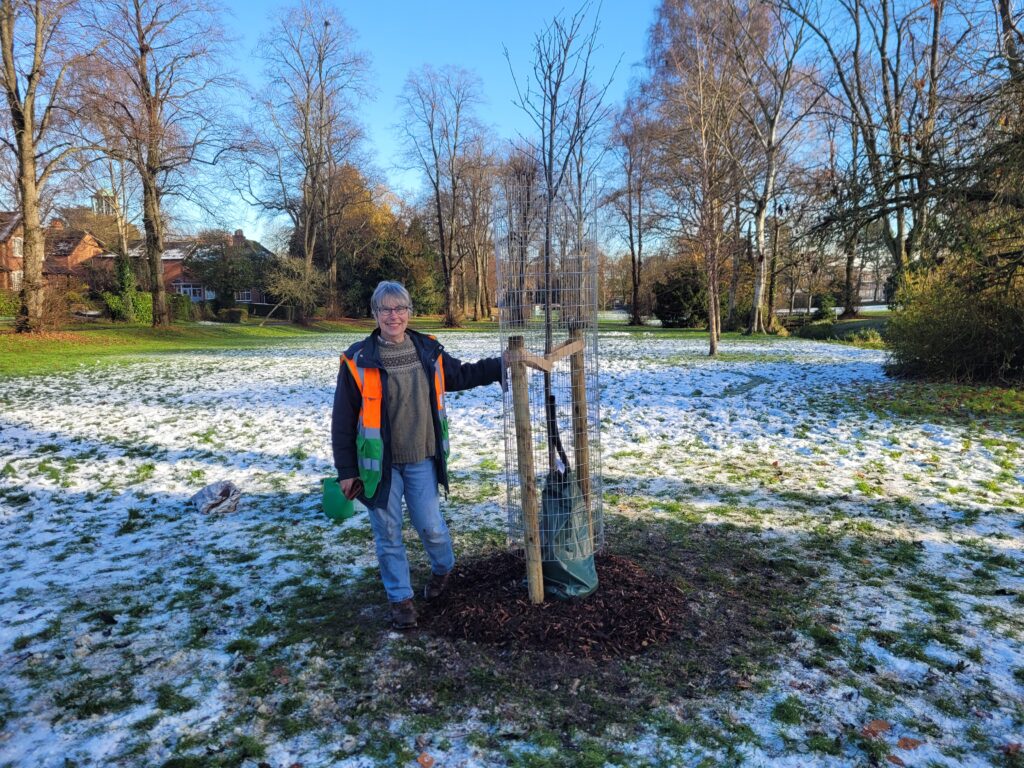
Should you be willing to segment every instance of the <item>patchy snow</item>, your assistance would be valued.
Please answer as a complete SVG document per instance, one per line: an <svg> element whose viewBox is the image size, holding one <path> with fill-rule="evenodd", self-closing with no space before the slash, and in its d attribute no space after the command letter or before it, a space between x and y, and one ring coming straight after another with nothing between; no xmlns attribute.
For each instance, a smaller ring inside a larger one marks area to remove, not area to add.
<svg viewBox="0 0 1024 768"><path fill-rule="evenodd" d="M849 766L865 764L862 737L910 766L994 766L1024 740L1021 510L1024 505L1024 439L1018 429L901 419L869 409L862 401L866 388L898 387L884 377L882 353L798 340L724 343L720 360L707 359L705 341L661 339L652 334L605 333L601 339L601 411L606 513L636 513L641 499L651 517L673 515L664 502L680 504L709 524L740 524L817 562L823 579L818 621L833 639L827 654L802 632L761 686L693 702L701 728L741 734L727 749L698 739L672 741L655 731L619 740L615 749L651 764L732 764L748 766ZM0 573L0 766L162 765L183 741L249 735L267 747L264 760L273 765L377 766L391 761L361 754L362 736L336 732L279 737L267 727L259 700L241 701L230 681L245 653L232 645L259 613L301 582L357 584L375 574L365 514L333 526L319 512L319 480L332 474L329 424L338 353L357 338L340 334L256 350L163 355L127 364L0 382ZM446 506L454 531L504 526L502 415L498 387L488 387L451 396L453 497ZM469 737L496 727L471 717L439 727L429 750L441 766L494 766L496 757ZM228 479L244 492L236 514L201 517L187 503L199 487ZM451 353L468 360L495 354L495 337L453 333L443 340ZM311 661L309 706L329 713L338 703L313 684L319 671ZM526 734L502 733L511 755L541 751ZM780 722L776 708L793 696L802 710L799 722ZM884 720L892 730L858 737L872 720ZM161 686L169 686L188 702L159 701ZM660 714L684 721L687 715L666 702ZM402 642L397 635L382 639L382 655ZM808 544L815 536L833 542L823 553ZM394 722L391 735L411 742L402 722ZM201 596L217 594L216 610Z"/></svg>

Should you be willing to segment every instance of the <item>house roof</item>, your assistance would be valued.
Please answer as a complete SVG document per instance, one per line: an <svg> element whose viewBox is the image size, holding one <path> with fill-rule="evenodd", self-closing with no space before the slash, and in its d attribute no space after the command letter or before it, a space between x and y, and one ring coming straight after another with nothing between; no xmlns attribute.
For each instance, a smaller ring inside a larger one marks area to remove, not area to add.
<svg viewBox="0 0 1024 768"><path fill-rule="evenodd" d="M21 223L22 217L20 211L0 211L0 242L5 242L10 239L16 229L17 225Z"/></svg>
<svg viewBox="0 0 1024 768"><path fill-rule="evenodd" d="M45 259L60 258L67 258L89 233L83 230L75 229L63 229L55 230L51 229L46 232L45 243Z"/></svg>
<svg viewBox="0 0 1024 768"><path fill-rule="evenodd" d="M176 239L172 240L165 240L162 261L177 260L183 260L193 255L200 246L198 240L188 239ZM257 241L246 239L245 244L250 256L272 256L274 253ZM145 240L133 241L129 246L129 258L145 258ZM107 251L97 255L97 258L115 258L117 254Z"/></svg>
<svg viewBox="0 0 1024 768"><path fill-rule="evenodd" d="M193 253L197 246L196 241L186 240L169 240L164 242L164 249L161 257L163 261L174 260L183 260ZM129 244L129 258L145 259L145 240L138 240ZM97 255L96 258L116 258L116 253L106 251Z"/></svg>
<svg viewBox="0 0 1024 768"><path fill-rule="evenodd" d="M164 248L160 258L164 261L173 260L183 260L193 253L197 246L196 242L192 240L179 239L181 240L165 240L163 244ZM140 240L131 244L129 248L129 256L143 258L145 255L145 240Z"/></svg>

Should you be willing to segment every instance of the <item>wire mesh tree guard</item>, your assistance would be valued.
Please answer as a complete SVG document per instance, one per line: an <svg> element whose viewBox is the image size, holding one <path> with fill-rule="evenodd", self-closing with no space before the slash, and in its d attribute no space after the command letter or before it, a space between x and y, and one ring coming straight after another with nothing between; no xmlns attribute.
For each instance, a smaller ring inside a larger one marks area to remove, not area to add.
<svg viewBox="0 0 1024 768"><path fill-rule="evenodd" d="M542 603L545 593L562 598L586 595L597 586L592 554L603 545L603 531L598 374L596 216L585 203L590 196L579 194L552 201L550 217L550 248L544 248L547 201L529 173L503 180L496 195L495 236L499 306L499 334L510 359L510 381L503 398L509 545L525 558L530 602Z"/></svg>

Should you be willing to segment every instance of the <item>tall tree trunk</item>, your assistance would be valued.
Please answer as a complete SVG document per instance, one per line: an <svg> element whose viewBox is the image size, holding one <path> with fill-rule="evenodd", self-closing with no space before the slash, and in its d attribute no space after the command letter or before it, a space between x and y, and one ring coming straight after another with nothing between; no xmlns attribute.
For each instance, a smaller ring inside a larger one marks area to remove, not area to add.
<svg viewBox="0 0 1024 768"><path fill-rule="evenodd" d="M778 254L779 220L777 207L773 230L772 252L769 270L769 275L768 292L766 306L766 310L768 314L768 319L766 325L768 331L774 333L777 329L777 321L775 309Z"/></svg>
<svg viewBox="0 0 1024 768"><path fill-rule="evenodd" d="M643 324L640 308L641 266L640 261L635 254L631 252L631 310L630 325L639 326Z"/></svg>
<svg viewBox="0 0 1024 768"><path fill-rule="evenodd" d="M736 306L743 249L743 241L741 229L741 202L738 192L734 204L734 243L731 275L728 296L727 316L725 322L725 328L732 329L737 328L738 322L736 316Z"/></svg>
<svg viewBox="0 0 1024 768"><path fill-rule="evenodd" d="M751 316L748 330L749 334L762 334L766 332L763 312L764 294L766 280L765 227L767 208L767 201L763 198L758 200L755 212L755 270Z"/></svg>
<svg viewBox="0 0 1024 768"><path fill-rule="evenodd" d="M41 225L37 189L35 183L35 157L21 149L19 153L19 190L21 195L23 219L23 281L20 306L16 326L17 332L36 332L42 330L44 322L43 312L46 289L43 272L45 253L45 236Z"/></svg>
<svg viewBox="0 0 1024 768"><path fill-rule="evenodd" d="M709 343L709 357L717 354L720 335L721 313L718 282L716 265L709 265L708 286Z"/></svg>
<svg viewBox="0 0 1024 768"><path fill-rule="evenodd" d="M493 311L493 307L489 285L489 275L490 255L494 249L486 249L482 256L482 281L483 299L482 299L485 318L491 318Z"/></svg>
<svg viewBox="0 0 1024 768"><path fill-rule="evenodd" d="M455 294L455 283L447 269L444 269L444 300L443 323L445 327L454 328L459 326L459 320L457 314L457 298Z"/></svg>
<svg viewBox="0 0 1024 768"><path fill-rule="evenodd" d="M160 207L160 193L156 179L156 171L150 171L143 180L143 221L145 236L145 250L151 278L152 307L152 326L157 327L166 327L170 325L170 318L167 305L163 273L162 254L163 249L162 236L162 221Z"/></svg>
<svg viewBox="0 0 1024 768"><path fill-rule="evenodd" d="M458 279L458 287L461 309L461 316L464 317L471 315L471 310L469 306L469 296L466 275L466 263L464 254L460 259L457 271Z"/></svg>
<svg viewBox="0 0 1024 768"><path fill-rule="evenodd" d="M42 230L39 206L39 184L37 172L37 140L36 106L37 88L44 69L45 46L42 42L44 19L40 2L28 9L32 14L36 39L35 46L29 49L34 55L32 70L23 82L18 71L18 57L22 55L16 30L21 4L4 0L0 5L0 46L2 50L2 68L0 79L6 98L16 151L17 175L16 182L20 196L23 230L23 272L19 311L15 327L18 332L37 332L42 330L45 293L43 270L45 254L45 238Z"/></svg>
<svg viewBox="0 0 1024 768"><path fill-rule="evenodd" d="M484 244L476 239L474 246L475 288L474 311L474 319L480 321L488 318L488 313L486 306L486 261L485 254L486 250Z"/></svg>
<svg viewBox="0 0 1024 768"><path fill-rule="evenodd" d="M858 303L854 285L856 247L858 239L855 233L844 239L843 247L845 254L845 274L843 296L843 311L841 317L847 319L856 317L858 313Z"/></svg>

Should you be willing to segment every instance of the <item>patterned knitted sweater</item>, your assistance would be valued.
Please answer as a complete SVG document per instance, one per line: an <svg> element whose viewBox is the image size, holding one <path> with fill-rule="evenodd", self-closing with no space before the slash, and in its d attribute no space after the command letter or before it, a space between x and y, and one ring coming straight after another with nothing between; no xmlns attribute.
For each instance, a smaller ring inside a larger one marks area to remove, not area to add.
<svg viewBox="0 0 1024 768"><path fill-rule="evenodd" d="M387 372L387 391L388 416L391 429L391 444L392 462L397 464L414 463L434 456L436 451L435 437L433 427L428 379L413 343L407 335L402 343L393 344L380 340L379 352L382 364Z"/></svg>

